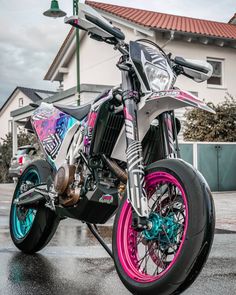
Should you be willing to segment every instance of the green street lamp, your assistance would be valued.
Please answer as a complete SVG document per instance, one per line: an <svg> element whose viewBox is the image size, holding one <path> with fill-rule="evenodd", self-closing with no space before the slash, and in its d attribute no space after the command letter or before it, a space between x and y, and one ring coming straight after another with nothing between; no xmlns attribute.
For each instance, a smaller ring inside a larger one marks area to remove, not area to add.
<svg viewBox="0 0 236 295"><path fill-rule="evenodd" d="M48 17L56 18L66 16L66 14L64 11L60 10L59 5L57 0L52 0L50 9L44 12L43 14ZM76 27L76 48L77 66L77 92L79 97L78 98L78 105L80 102L80 63L79 44L79 31ZM73 15L78 15L79 11L79 0L73 0Z"/></svg>
<svg viewBox="0 0 236 295"><path fill-rule="evenodd" d="M59 5L57 0L52 0L51 2L51 6L49 10L45 11L43 14L48 17L59 18L57 17L62 17L66 16L66 13L59 8Z"/></svg>

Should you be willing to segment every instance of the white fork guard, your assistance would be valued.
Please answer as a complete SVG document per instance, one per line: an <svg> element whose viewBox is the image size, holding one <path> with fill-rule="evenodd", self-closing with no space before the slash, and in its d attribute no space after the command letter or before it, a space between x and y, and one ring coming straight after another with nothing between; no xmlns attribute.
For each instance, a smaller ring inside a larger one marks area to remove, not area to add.
<svg viewBox="0 0 236 295"><path fill-rule="evenodd" d="M178 90L169 90L167 91L162 91L154 93L151 93L143 97L138 105L138 114L137 112L139 135L139 139L141 142L144 137L149 129L150 125L155 118L162 113L168 111L190 106L191 107L202 109L212 113L216 113L202 101L198 98L190 93L186 91ZM126 142L125 131L124 126L121 132L114 147L111 157L118 160L125 161L126 163L126 156L124 152L126 149Z"/></svg>

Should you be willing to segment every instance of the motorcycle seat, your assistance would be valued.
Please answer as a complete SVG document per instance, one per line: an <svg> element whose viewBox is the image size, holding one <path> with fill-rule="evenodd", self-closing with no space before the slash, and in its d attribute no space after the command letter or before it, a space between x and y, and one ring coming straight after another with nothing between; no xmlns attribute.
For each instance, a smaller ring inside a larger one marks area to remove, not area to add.
<svg viewBox="0 0 236 295"><path fill-rule="evenodd" d="M57 104L54 104L55 107L65 113L73 117L79 121L80 121L85 118L88 114L91 108L91 104L88 104L80 106L73 106Z"/></svg>

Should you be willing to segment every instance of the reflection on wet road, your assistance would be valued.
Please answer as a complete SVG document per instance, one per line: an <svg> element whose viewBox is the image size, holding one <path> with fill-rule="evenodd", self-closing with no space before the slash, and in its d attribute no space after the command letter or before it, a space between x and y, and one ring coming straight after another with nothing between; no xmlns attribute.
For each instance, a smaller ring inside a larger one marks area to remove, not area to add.
<svg viewBox="0 0 236 295"><path fill-rule="evenodd" d="M112 287L113 286L114 268L111 262L106 259L86 259L82 260L74 257L61 260L60 258L52 258L50 259L40 254L29 257L23 254L17 253L12 254L4 268L7 272L7 276L5 282L1 282L1 286L4 290L2 294L74 294L109 294ZM120 294L125 294L125 290L121 290Z"/></svg>
<svg viewBox="0 0 236 295"><path fill-rule="evenodd" d="M86 226L82 224L76 225L79 222L67 220L62 222L56 234L50 244L38 254L30 256L21 253L12 245L7 227L1 228L0 257L0 295L13 294L90 294L111 294L110 291L116 285L116 294L129 294L120 282L115 270L113 263L101 246L97 243L95 238L91 235ZM111 227L100 227L101 232L109 244L111 243Z"/></svg>
<svg viewBox="0 0 236 295"><path fill-rule="evenodd" d="M121 283L117 274L112 260L98 243L84 224L74 220L66 220L62 221L54 237L47 247L38 254L30 256L20 253L13 245L10 238L8 224L8 215L10 203L7 199L0 199L0 295L36 295L40 294L49 295L68 295L73 294L80 295L126 295L130 294ZM236 234L233 232L227 232L223 230L217 230L212 252L206 266L197 281L183 294L190 295L218 295L222 294L227 295L236 295ZM112 226L102 226L98 228L108 244L111 245L111 240Z"/></svg>

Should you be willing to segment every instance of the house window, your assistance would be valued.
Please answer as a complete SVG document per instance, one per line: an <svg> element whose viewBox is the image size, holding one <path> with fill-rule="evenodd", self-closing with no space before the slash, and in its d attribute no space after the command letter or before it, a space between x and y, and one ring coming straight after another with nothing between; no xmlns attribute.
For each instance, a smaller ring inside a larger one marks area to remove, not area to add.
<svg viewBox="0 0 236 295"><path fill-rule="evenodd" d="M208 62L213 66L213 73L211 77L207 80L207 84L209 85L218 86L223 86L223 60L215 59L208 58L207 61Z"/></svg>
<svg viewBox="0 0 236 295"><path fill-rule="evenodd" d="M19 107L23 107L24 103L23 98L19 98Z"/></svg>
<svg viewBox="0 0 236 295"><path fill-rule="evenodd" d="M12 120L9 120L8 123L8 132L11 133L12 133L13 125Z"/></svg>

